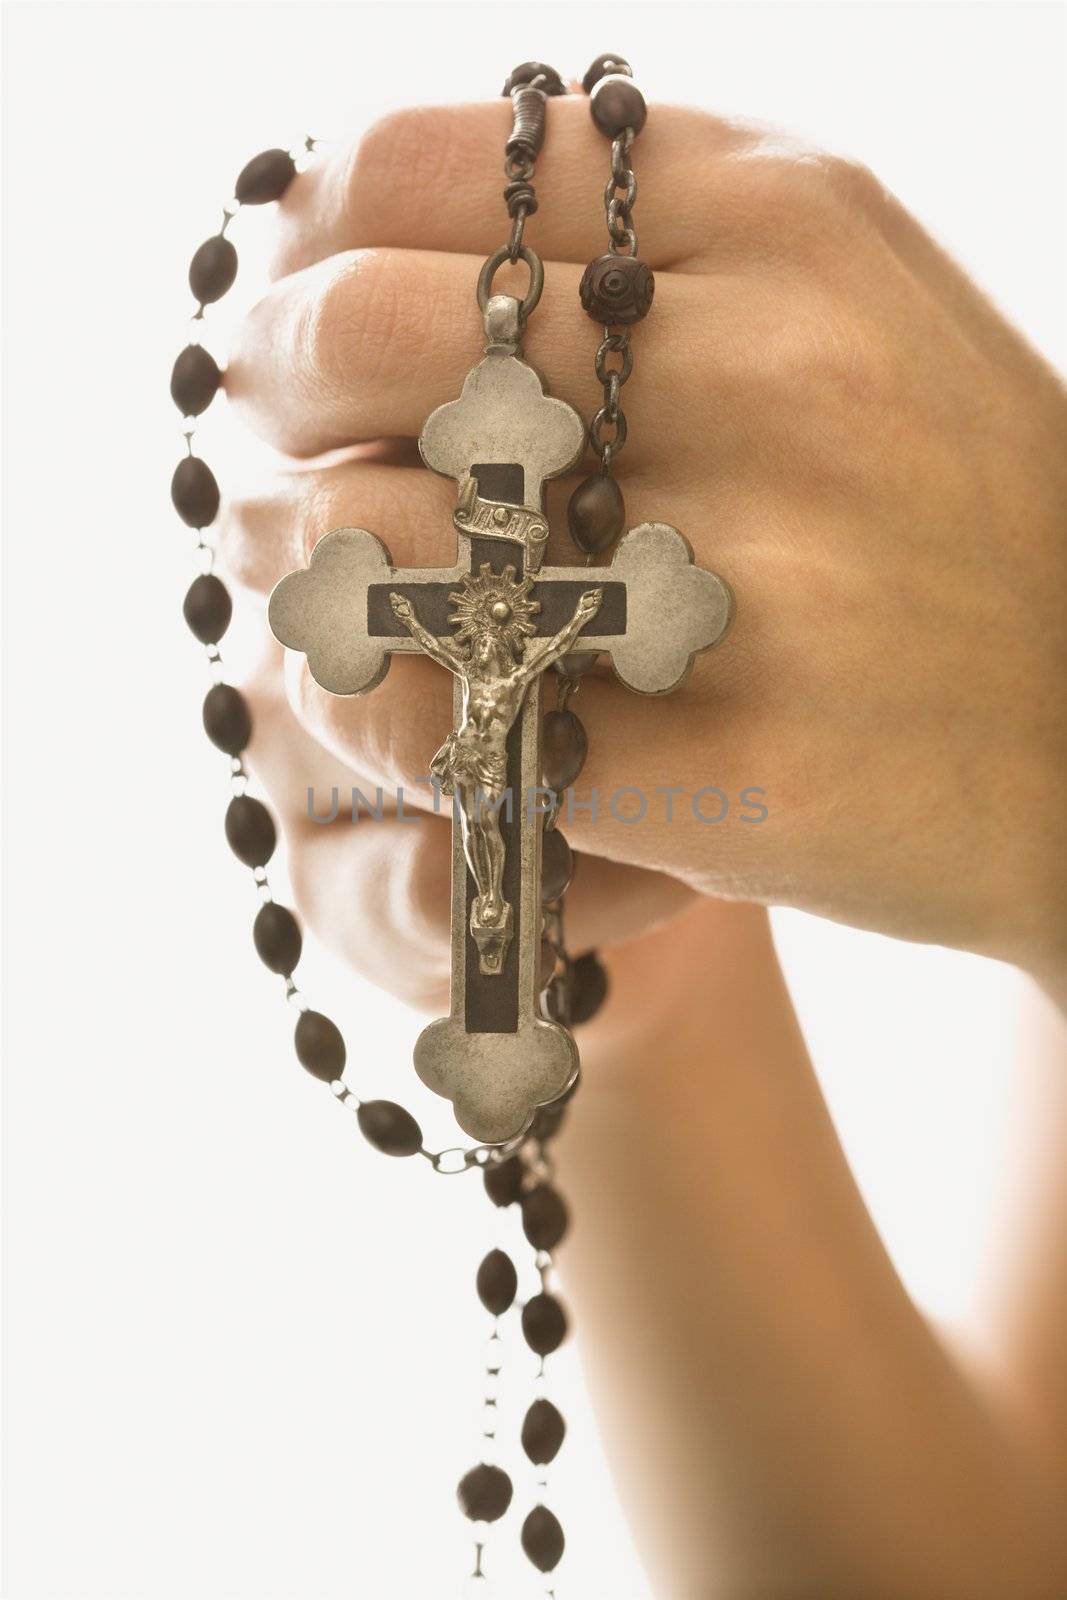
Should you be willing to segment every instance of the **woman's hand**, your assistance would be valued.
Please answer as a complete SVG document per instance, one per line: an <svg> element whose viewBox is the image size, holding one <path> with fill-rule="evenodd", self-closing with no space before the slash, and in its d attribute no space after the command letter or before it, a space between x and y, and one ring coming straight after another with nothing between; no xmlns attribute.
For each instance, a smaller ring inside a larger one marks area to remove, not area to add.
<svg viewBox="0 0 1067 1600"><path fill-rule="evenodd" d="M672 521L736 592L737 617L723 645L699 659L687 686L664 700L638 697L604 672L585 679L578 704L591 746L578 797L599 790L600 816L578 809L565 831L588 858L574 885L572 947L639 934L682 908L694 891L797 906L891 934L952 944L1011 959L1050 979L1067 961L1067 854L1058 847L1067 751L1065 618L1067 614L1067 403L1059 382L868 172L774 137L681 109L654 108L635 148L642 253L658 274L654 312L634 333L635 371L625 395L631 436L618 470L629 522ZM413 465L411 442L431 409L456 395L483 344L473 285L481 261L505 236L497 169L511 108L499 103L404 112L379 123L358 146L297 179L281 205L276 284L240 332L226 386L253 426L289 455L307 458L360 443L358 458L286 472L227 510L222 555L237 577L265 594L333 526L357 523L378 533L400 565L438 565L453 558L452 486ZM403 786L408 805L451 718L451 680L429 662L402 656L371 696L339 701L293 670L289 699L309 739L306 763L268 751L263 721L252 753L296 831L298 881L339 883L310 860L345 861L344 889L313 893L320 928L341 943L351 877L373 864L378 915L390 919L398 949L435 951L425 973L394 975L394 986L430 990L443 973L447 824L440 818L386 837L301 823L313 762L340 762L362 788ZM577 303L581 267L605 245L600 193L608 149L579 97L551 101L529 241L546 257L546 288L525 351L557 393L588 416L598 401L592 363L599 335ZM641 824L616 819L607 800L622 785L641 788L649 806ZM690 797L710 784L726 792L731 810L717 826L697 818ZM749 786L764 789L765 821L740 821L737 797ZM278 703L276 665L258 690L263 704ZM549 493L555 528L573 478ZM558 538L550 558L575 559Z"/></svg>

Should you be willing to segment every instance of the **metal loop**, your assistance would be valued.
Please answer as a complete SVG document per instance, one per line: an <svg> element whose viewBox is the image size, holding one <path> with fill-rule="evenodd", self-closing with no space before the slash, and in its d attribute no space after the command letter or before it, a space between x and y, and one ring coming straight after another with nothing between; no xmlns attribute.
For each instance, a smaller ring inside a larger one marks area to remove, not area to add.
<svg viewBox="0 0 1067 1600"><path fill-rule="evenodd" d="M527 318L538 303L543 289L544 271L540 257L531 248L522 245L515 259L521 259L528 268L530 279L527 293L521 303L523 319ZM491 254L486 260L480 272L477 284L477 302L484 317L491 294L493 278L502 264L510 258L509 246L503 246Z"/></svg>
<svg viewBox="0 0 1067 1600"><path fill-rule="evenodd" d="M627 425L624 412L620 410L614 419L609 418L607 407L601 407L592 419L589 430L592 447L599 456L603 457L606 447L610 444L613 459L621 453L627 439ZM613 420L615 433L609 442L602 439L602 430L605 423Z"/></svg>
<svg viewBox="0 0 1067 1600"><path fill-rule="evenodd" d="M607 412L608 420L613 424L617 424L620 413L619 408L621 383L619 372L613 371L608 374L604 387L605 391L605 401L604 408Z"/></svg>
<svg viewBox="0 0 1067 1600"><path fill-rule="evenodd" d="M613 334L603 341L598 349L595 359L595 370L598 381L605 385L611 375L616 374L620 385L625 384L631 375L633 366L633 353L628 334ZM607 356L618 353L621 357L621 364L619 368L607 368L606 363Z"/></svg>

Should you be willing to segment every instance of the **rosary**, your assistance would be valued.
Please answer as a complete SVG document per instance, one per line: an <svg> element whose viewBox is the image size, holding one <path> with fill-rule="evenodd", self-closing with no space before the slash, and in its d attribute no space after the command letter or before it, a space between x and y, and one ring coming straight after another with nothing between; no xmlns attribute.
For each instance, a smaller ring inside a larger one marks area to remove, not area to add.
<svg viewBox="0 0 1067 1600"><path fill-rule="evenodd" d="M503 86L514 113L505 162L509 240L486 259L475 286L486 346L457 398L429 415L417 444L426 467L457 483L455 563L436 569L396 569L381 541L364 528L339 528L318 539L307 568L283 578L270 597L269 626L281 644L304 655L315 682L334 695L365 694L381 682L393 652L421 652L453 675L453 726L429 765L435 788L453 801L450 1014L424 1028L415 1046L414 1068L425 1085L449 1101L472 1146L430 1151L412 1114L389 1100L361 1100L344 1080L347 1047L334 1021L309 1007L293 978L303 946L294 912L273 901L266 871L277 842L272 814L248 790L242 755L251 737L251 713L240 691L223 680L219 645L232 617L231 595L213 570L208 531L221 505L216 476L193 451L194 426L223 384L223 372L200 342L189 343L174 364L170 392L186 423L187 453L172 476L172 503L194 533L201 570L184 597L184 620L206 650L214 681L203 703L204 730L230 761L232 790L224 830L235 856L251 870L261 904L252 929L255 948L297 1011L296 1058L354 1114L363 1138L386 1156L422 1156L442 1175L477 1170L495 1206L518 1205L542 1288L521 1307L521 1334L541 1363L563 1343L568 1320L552 1288L553 1252L566 1232L569 1214L553 1180L550 1145L578 1083L578 1053L570 1028L590 1020L607 998L607 975L594 952L572 957L564 944L563 899L575 865L559 823L562 797L584 766L588 737L568 704L601 654L624 684L641 693L661 694L681 684L696 654L719 641L729 624L733 600L723 580L695 565L688 541L668 523L644 523L625 531L624 497L612 472L628 436L620 394L633 369L630 329L652 308L654 275L637 253L631 149L646 120L645 102L624 59L604 54L582 79L594 123L611 142L611 168L604 195L609 249L586 267L578 289L582 307L604 331L594 362L604 399L587 429L571 406L548 395L520 348L543 289L543 265L524 235L538 204L532 178L545 135L547 99L568 92L558 72L536 61L517 66ZM292 154L276 148L254 157L240 173L220 230L196 250L188 270L197 322L233 285L239 264L226 230L238 207L278 201L298 173ZM475 1290L492 1320L483 1431L487 1454L495 1454L499 1323L516 1302L519 1276L509 1255L495 1248L480 1262ZM474 1526L474 1580L483 1580L487 1526L506 1515L513 1497L513 1482L501 1465L482 1460L459 1480L458 1503ZM585 566L543 565L548 536L543 484L577 466L589 441L600 462L569 499L568 526ZM522 1548L552 1595L565 1540L558 1517L543 1502L528 1510L520 1530ZM526 1411L520 1440L545 1492L547 1469L564 1441L565 1419L542 1394ZM524 298L492 292L499 268L522 261L529 275ZM550 667L556 674L556 708L541 716L541 679Z"/></svg>

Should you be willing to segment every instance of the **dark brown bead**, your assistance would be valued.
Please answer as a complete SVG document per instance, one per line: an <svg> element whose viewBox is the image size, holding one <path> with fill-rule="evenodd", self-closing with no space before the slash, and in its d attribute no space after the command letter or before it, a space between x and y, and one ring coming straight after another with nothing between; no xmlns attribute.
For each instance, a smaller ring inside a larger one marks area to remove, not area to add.
<svg viewBox="0 0 1067 1600"><path fill-rule="evenodd" d="M346 1049L343 1037L335 1024L326 1015L307 1009L299 1015L294 1034L294 1043L297 1056L301 1064L311 1075L324 1082L331 1083L342 1076L346 1059Z"/></svg>
<svg viewBox="0 0 1067 1600"><path fill-rule="evenodd" d="M192 633L203 644L217 644L225 634L232 616L232 600L224 583L215 574L201 574L192 582L183 602L183 616Z"/></svg>
<svg viewBox="0 0 1067 1600"><path fill-rule="evenodd" d="M595 665L598 658L598 651L569 652L558 660L555 664L555 669L559 675L567 678L580 679Z"/></svg>
<svg viewBox="0 0 1067 1600"><path fill-rule="evenodd" d="M208 692L203 702L202 715L205 732L216 746L231 756L237 757L250 741L252 727L251 716L246 700L239 690L227 684L216 684Z"/></svg>
<svg viewBox="0 0 1067 1600"><path fill-rule="evenodd" d="M557 826L543 833L542 850L542 900L547 904L559 898L566 890L573 876L574 866L574 857L567 841Z"/></svg>
<svg viewBox="0 0 1067 1600"><path fill-rule="evenodd" d="M220 494L217 482L206 462L196 456L187 456L180 461L172 477L171 490L172 501L181 518L189 526L198 530L212 524L219 508Z"/></svg>
<svg viewBox="0 0 1067 1600"><path fill-rule="evenodd" d="M517 1290L517 1272L509 1256L502 1250L494 1249L485 1256L478 1269L476 1281L477 1293L482 1303L491 1314L498 1316L506 1312L513 1303Z"/></svg>
<svg viewBox="0 0 1067 1600"><path fill-rule="evenodd" d="M596 258L589 263L580 282L579 293L582 306L594 321L608 326L633 324L643 319L651 309L655 286L653 273L645 262L634 256L622 256L609 253Z"/></svg>
<svg viewBox="0 0 1067 1600"><path fill-rule="evenodd" d="M302 951L302 936L300 926L291 910L274 902L268 902L261 907L254 922L253 935L256 951L266 966L273 972L289 977L299 962Z"/></svg>
<svg viewBox="0 0 1067 1600"><path fill-rule="evenodd" d="M597 83L607 74L618 74L633 75L630 65L622 56L612 53L599 55L591 64L582 78L582 88L587 95L591 94Z"/></svg>
<svg viewBox="0 0 1067 1600"><path fill-rule="evenodd" d="M595 952L589 952L573 960L571 971L570 1023L575 1026L590 1021L600 1009L606 999L608 990L608 980L606 971Z"/></svg>
<svg viewBox="0 0 1067 1600"><path fill-rule="evenodd" d="M630 76L618 73L610 73L601 77L593 88L590 97L590 108L593 120L600 132L613 139L631 127L636 135L644 126L648 114L644 97Z"/></svg>
<svg viewBox="0 0 1067 1600"><path fill-rule="evenodd" d="M566 1317L561 1304L553 1295L544 1292L535 1296L525 1304L522 1310L522 1326L524 1337L529 1347L538 1355L546 1356L559 1348L565 1337L567 1329Z"/></svg>
<svg viewBox="0 0 1067 1600"><path fill-rule="evenodd" d="M588 751L587 735L581 720L570 710L550 711L543 720L543 772L545 784L559 793L572 785L582 770Z"/></svg>
<svg viewBox="0 0 1067 1600"><path fill-rule="evenodd" d="M357 1112L357 1121L364 1136L379 1152L395 1157L406 1157L416 1154L422 1146L422 1130L412 1115L403 1106L384 1100L362 1102Z"/></svg>
<svg viewBox="0 0 1067 1600"><path fill-rule="evenodd" d="M625 505L622 493L615 479L604 472L585 478L571 495L568 505L568 526L574 542L584 554L593 555L603 552L620 536L625 524Z"/></svg>
<svg viewBox="0 0 1067 1600"><path fill-rule="evenodd" d="M523 1194L521 1204L523 1230L529 1243L536 1249L549 1251L556 1247L566 1234L570 1216L560 1193L550 1183L540 1183Z"/></svg>
<svg viewBox="0 0 1067 1600"><path fill-rule="evenodd" d="M557 1518L548 1508L539 1505L532 1509L524 1521L520 1534L522 1547L529 1560L542 1573L550 1572L557 1566L564 1552L565 1540L562 1528Z"/></svg>
<svg viewBox="0 0 1067 1600"><path fill-rule="evenodd" d="M524 1175L524 1164L519 1156L513 1155L502 1161L486 1164L483 1174L483 1181L486 1192L493 1203L499 1207L505 1207L518 1200Z"/></svg>
<svg viewBox="0 0 1067 1600"><path fill-rule="evenodd" d="M544 80L539 86L546 95L553 96L567 94L566 85L557 71L548 65L533 60L521 64L512 70L505 82L502 92L503 97L509 96L513 89L532 82L534 78L540 77Z"/></svg>
<svg viewBox="0 0 1067 1600"><path fill-rule="evenodd" d="M296 174L296 165L288 151L281 149L271 149L261 153L250 160L241 171L236 181L234 193L238 201L245 205L260 205L280 199Z"/></svg>
<svg viewBox="0 0 1067 1600"><path fill-rule="evenodd" d="M170 384L171 397L183 416L198 416L208 407L220 387L222 374L213 357L199 344L189 344L178 356L173 366Z"/></svg>
<svg viewBox="0 0 1067 1600"><path fill-rule="evenodd" d="M457 1488L457 1497L463 1513L473 1521L493 1522L503 1516L511 1503L513 1491L510 1477L499 1467L483 1463L466 1472Z"/></svg>
<svg viewBox="0 0 1067 1600"><path fill-rule="evenodd" d="M547 1465L553 1461L562 1445L567 1430L563 1416L552 1402L542 1397L534 1401L527 1410L522 1426L521 1437L522 1446L528 1458L536 1465Z"/></svg>
<svg viewBox="0 0 1067 1600"><path fill-rule="evenodd" d="M260 801L247 794L232 798L225 816L225 831L227 840L235 855L247 866L254 868L264 867L272 857L277 841L276 829L270 813Z"/></svg>
<svg viewBox="0 0 1067 1600"><path fill-rule="evenodd" d="M222 235L216 235L205 241L197 250L191 260L188 277L191 290L196 300L202 305L213 303L222 298L232 285L236 277L238 264L237 253L232 243Z"/></svg>

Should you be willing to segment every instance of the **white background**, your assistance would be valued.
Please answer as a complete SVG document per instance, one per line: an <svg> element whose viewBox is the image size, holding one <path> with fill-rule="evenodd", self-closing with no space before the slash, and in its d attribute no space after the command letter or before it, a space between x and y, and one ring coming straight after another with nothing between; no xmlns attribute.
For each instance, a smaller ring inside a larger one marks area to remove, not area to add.
<svg viewBox="0 0 1067 1600"><path fill-rule="evenodd" d="M222 841L226 765L200 733L203 660L179 618L191 552L167 494L180 443L166 378L184 336L185 268L245 159L263 146L355 130L398 103L491 96L512 63L536 55L572 74L607 47L628 54L647 93L779 123L872 165L1050 357L1064 363L1064 15L1060 6L979 4L489 5L89 4L6 7L6 1033L6 1600L330 1600L357 1592L383 1600L448 1594L467 1561L466 1532L452 1505L452 1481L475 1457L475 1397L484 1321L473 1295L473 1267L489 1242L481 1194L369 1152L340 1108L292 1062L287 1011L251 949L252 890ZM786 913L776 917L781 949L838 1124L906 1282L930 1312L965 1331L981 1303L981 1265L1013 1108L1028 1085L1008 1072L1027 988L1013 973L952 953L907 948ZM560 1596L649 1600L597 1450L573 1350L554 1364L554 1388L573 1424L552 1492L571 1539ZM303 971L312 999L343 1021L364 1082L408 1100L451 1142L404 1067L419 1021L313 952ZM227 457L226 419L213 416L201 437L209 460ZM270 220L244 216L234 238L247 257ZM533 1360L515 1351L517 1406ZM533 1592L520 1564L507 1600ZM516 1544L514 1513L499 1544Z"/></svg>

